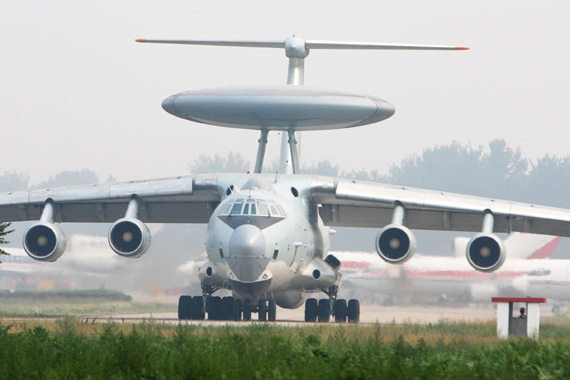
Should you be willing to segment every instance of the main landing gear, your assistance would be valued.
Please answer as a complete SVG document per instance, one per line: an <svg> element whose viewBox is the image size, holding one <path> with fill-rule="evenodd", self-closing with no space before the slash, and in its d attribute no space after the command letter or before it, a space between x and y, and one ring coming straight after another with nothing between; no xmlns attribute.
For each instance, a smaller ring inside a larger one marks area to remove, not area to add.
<svg viewBox="0 0 570 380"><path fill-rule="evenodd" d="M322 299L318 300L314 298L307 299L305 305L305 322L329 322L333 316L336 323L344 323L348 321L350 323L358 323L360 319L360 304L358 300L354 299L347 300L343 299L337 299L338 287L335 286L325 291L325 294L329 295L329 299Z"/></svg>
<svg viewBox="0 0 570 380"><path fill-rule="evenodd" d="M194 296L184 295L180 297L178 308L178 318L181 320L205 320L207 315L207 320L236 321L250 321L252 318L252 313L257 313L260 321L276 321L276 302L273 300L264 300L252 301L248 299L243 300L229 296L230 297L219 297L210 295L218 289L207 286L203 286L203 296Z"/></svg>

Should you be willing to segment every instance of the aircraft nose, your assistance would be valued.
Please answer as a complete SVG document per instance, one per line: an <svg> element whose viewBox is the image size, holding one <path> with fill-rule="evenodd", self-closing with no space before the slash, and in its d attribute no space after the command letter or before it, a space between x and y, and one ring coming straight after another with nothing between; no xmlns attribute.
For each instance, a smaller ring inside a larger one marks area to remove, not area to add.
<svg viewBox="0 0 570 380"><path fill-rule="evenodd" d="M237 227L233 232L229 241L229 254L226 259L231 269L238 279L243 282L252 282L257 280L266 268L269 263L270 259L265 257L266 247L266 243L265 238L262 232L258 227L248 224Z"/></svg>

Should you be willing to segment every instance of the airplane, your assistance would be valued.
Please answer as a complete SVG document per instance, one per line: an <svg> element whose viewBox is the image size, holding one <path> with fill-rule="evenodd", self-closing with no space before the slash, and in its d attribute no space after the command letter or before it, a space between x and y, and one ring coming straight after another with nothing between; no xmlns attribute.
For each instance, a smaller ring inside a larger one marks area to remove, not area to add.
<svg viewBox="0 0 570 380"><path fill-rule="evenodd" d="M58 222L111 222L108 238L111 249L120 256L139 258L150 248L151 238L147 223L208 223L206 249L209 261L198 271L203 293L197 296L181 295L177 314L180 319L219 319L250 320L252 313L258 313L258 320L276 320L276 307L297 308L305 304L305 322L330 321L358 323L360 316L359 299L344 300L337 297L341 283L340 262L329 250L331 227L340 226L379 228L375 249L382 259L393 264L403 263L413 257L416 241L411 229L442 230L477 232L466 247L467 262L477 271L493 272L503 264L506 252L502 240L495 234L519 231L570 237L570 210L428 190L339 178L301 175L296 133L313 130L327 130L362 126L388 119L396 112L393 105L379 98L358 93L304 86L304 61L310 51L324 49L411 50L467 50L467 47L327 41L290 37L283 40L264 41L186 40L136 40L142 43L162 43L284 49L289 62L287 84L239 86L189 91L173 95L163 101L162 108L178 117L199 123L232 128L252 129L260 132L254 173L224 173L24 191L0 194L0 221L37 220L24 234L23 245L29 256L40 261L55 261L64 253L67 242ZM274 131L282 132L282 161L279 173L262 173L268 134ZM233 296L222 299L212 294L222 288L231 290ZM327 295L326 299L307 298L308 294L321 292Z"/></svg>
<svg viewBox="0 0 570 380"><path fill-rule="evenodd" d="M472 270L465 259L458 256L465 255L466 237L454 238L454 249L455 257L415 255L413 260L398 266L392 266L376 260L376 253L366 252L330 252L342 262L343 286L343 294L359 293L366 294L377 300L382 299L384 305L391 305L397 299L406 303L413 297L424 297L441 302L479 303L488 302L494 296L517 296L538 295L570 302L570 292L558 299L559 292L554 293L545 289L538 289L528 279L550 272L555 268L565 268L570 265L570 260L555 260L549 259L562 238L547 235L523 234L514 232L504 242L509 255L502 267L491 273L477 272ZM558 284L568 284L567 275L557 277Z"/></svg>

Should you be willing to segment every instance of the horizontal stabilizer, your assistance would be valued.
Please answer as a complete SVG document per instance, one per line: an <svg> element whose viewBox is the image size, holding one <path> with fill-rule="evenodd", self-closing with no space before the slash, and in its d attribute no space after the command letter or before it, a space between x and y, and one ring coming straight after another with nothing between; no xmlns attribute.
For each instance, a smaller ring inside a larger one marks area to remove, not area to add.
<svg viewBox="0 0 570 380"><path fill-rule="evenodd" d="M353 50L357 49L368 50L468 50L468 47L445 46L437 45L419 45L357 42L328 41L310 40L304 40L306 49L349 49ZM285 48L288 40L271 40L267 41L247 40L182 40L160 39L137 39L136 42L145 43L185 44L192 45L226 46L235 47L281 48Z"/></svg>

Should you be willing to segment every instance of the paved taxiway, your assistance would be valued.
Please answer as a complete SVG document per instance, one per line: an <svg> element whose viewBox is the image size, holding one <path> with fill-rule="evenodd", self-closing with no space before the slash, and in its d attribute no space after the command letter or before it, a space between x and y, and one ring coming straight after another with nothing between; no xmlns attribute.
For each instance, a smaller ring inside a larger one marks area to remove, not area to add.
<svg viewBox="0 0 570 380"><path fill-rule="evenodd" d="M479 307L424 307L400 306L386 307L374 305L361 307L361 323L421 323L434 323L441 320L473 322L481 321L496 321L496 309L491 306ZM133 322L151 319L167 323L179 323L176 313L156 313L154 314L127 314L88 316L83 316L82 319L105 321L111 319L116 321ZM278 308L277 323L287 325L304 324L303 308L292 310ZM203 321L184 321L184 323L195 324L209 324L214 325L248 323L244 322L212 321L205 320ZM541 308L541 316L552 316L549 305ZM256 314L253 314L253 322L256 322Z"/></svg>

